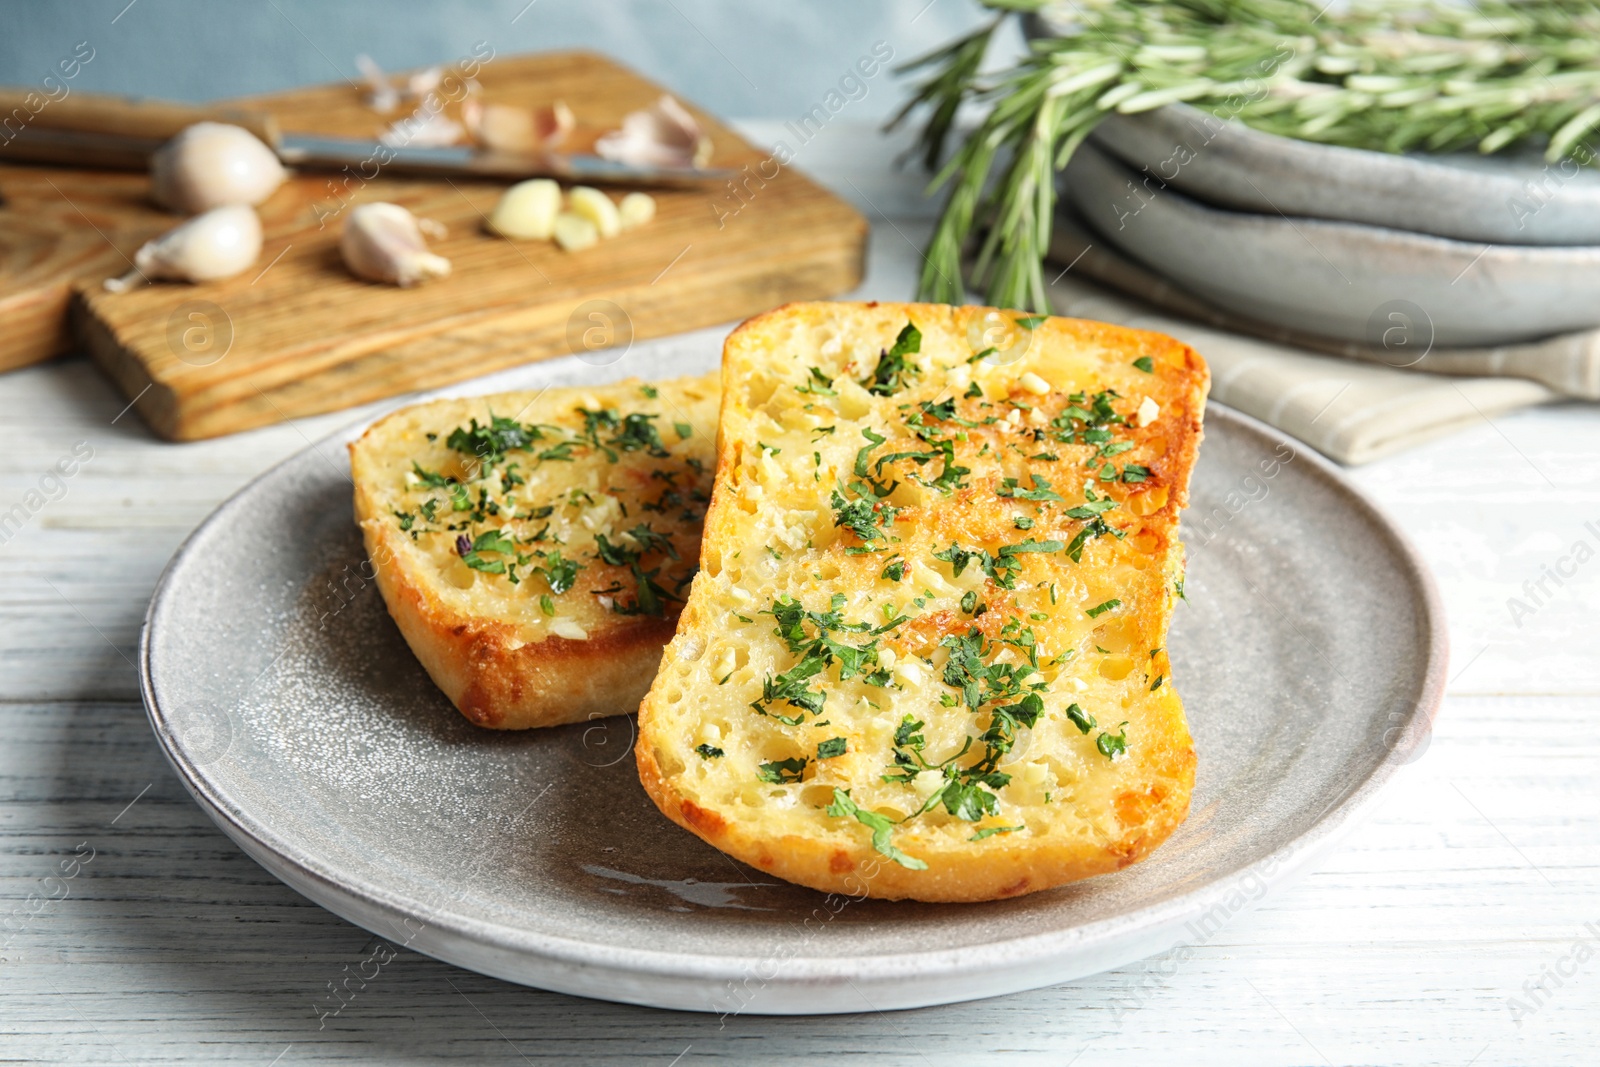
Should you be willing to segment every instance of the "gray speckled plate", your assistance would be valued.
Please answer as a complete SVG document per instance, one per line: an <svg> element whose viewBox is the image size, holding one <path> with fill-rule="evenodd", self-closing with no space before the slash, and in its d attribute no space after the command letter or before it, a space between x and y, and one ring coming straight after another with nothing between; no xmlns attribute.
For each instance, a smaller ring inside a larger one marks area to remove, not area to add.
<svg viewBox="0 0 1600 1067"><path fill-rule="evenodd" d="M1071 979L1214 935L1221 926L1328 846L1401 764L1421 752L1444 685L1446 627L1431 581L1402 537L1324 461L1232 410L1212 405L1186 523L1192 563L1169 645L1199 751L1198 782L1188 823L1145 863L1110 876L1014 900L978 905L929 905L826 897L740 865L669 823L646 798L633 770L631 717L511 735L478 730L454 712L410 654L370 582L352 517L344 432L271 469L222 506L189 539L166 570L149 609L142 645L143 692L157 737L191 794L245 851L301 893L392 942L509 981L610 1000L712 1012L813 1013L913 1007L1002 994ZM615 371L563 360L479 381L457 393L616 377ZM653 374L689 373L715 364L714 343L655 360Z"/></svg>
<svg viewBox="0 0 1600 1067"><path fill-rule="evenodd" d="M1440 346L1502 345L1600 325L1600 246L1560 247L1479 244L1363 224L1216 209L1151 181L1149 191L1137 184L1138 174L1091 143L1079 148L1061 178L1066 197L1082 218L1115 247L1217 305L1268 323L1377 346L1390 322L1388 311L1404 305L1431 324L1431 337Z"/></svg>
<svg viewBox="0 0 1600 1067"><path fill-rule="evenodd" d="M1356 222L1481 243L1555 246L1600 244L1600 172L1573 163L1547 164L1538 150L1485 156L1475 153L1400 155L1305 142L1258 131L1237 122L1220 122L1194 107L1175 105L1136 115L1114 115L1096 128L1092 138L1131 166L1167 177L1175 188L1215 204L1238 210Z"/></svg>

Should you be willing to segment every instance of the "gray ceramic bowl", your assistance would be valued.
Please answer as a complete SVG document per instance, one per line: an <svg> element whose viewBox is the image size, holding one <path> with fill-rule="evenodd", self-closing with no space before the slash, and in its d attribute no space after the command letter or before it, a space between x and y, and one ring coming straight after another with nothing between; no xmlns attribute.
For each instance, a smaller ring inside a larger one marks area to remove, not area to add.
<svg viewBox="0 0 1600 1067"><path fill-rule="evenodd" d="M1488 156L1474 154L1398 155L1304 142L1257 131L1237 122L1222 122L1192 107L1177 105L1137 115L1110 117L1097 127L1092 138L1134 169L1168 177L1172 187L1203 201L1237 210L1355 222L1481 243L1564 246L1600 244L1600 171L1570 163L1547 164L1537 151Z"/></svg>
<svg viewBox="0 0 1600 1067"><path fill-rule="evenodd" d="M1145 167L1179 190L1201 200L1237 210L1364 223L1467 241L1522 245L1600 245L1600 171L1567 162L1548 166L1537 149L1483 156L1477 153L1395 154L1323 145L1265 133L1182 104L1135 115L1108 117L1091 137L1137 171ZM1029 36L1060 36L1070 31L1072 4L1065 4L1055 19L1046 13L1024 20Z"/></svg>
<svg viewBox="0 0 1600 1067"><path fill-rule="evenodd" d="M905 1008L995 995L1072 979L1187 942L1198 946L1329 846L1402 764L1422 752L1445 679L1445 626L1433 585L1407 542L1327 463L1263 425L1213 405L1187 516L1191 569L1169 644L1200 757L1190 819L1147 861L1119 873L1019 899L976 905L930 905L828 897L742 866L665 820L642 791L633 762L631 716L516 734L474 728L446 702L411 655L373 588L352 518L345 444L360 428L324 441L267 472L222 506L187 540L162 577L147 616L140 659L144 697L159 742L194 798L249 855L304 895L390 941L487 974L548 989L640 1004L725 1013L813 1013ZM452 392L491 391L619 376L569 360L519 370ZM651 356L657 374L687 373L716 365L711 345L687 358Z"/></svg>
<svg viewBox="0 0 1600 1067"><path fill-rule="evenodd" d="M1600 325L1600 247L1545 247L1475 244L1362 224L1239 212L1209 207L1140 175L1088 142L1079 148L1061 179L1065 197L1093 230L1121 251L1221 307L1270 323L1331 337L1375 345L1396 312L1413 322L1425 316L1438 346L1481 346L1518 342Z"/></svg>

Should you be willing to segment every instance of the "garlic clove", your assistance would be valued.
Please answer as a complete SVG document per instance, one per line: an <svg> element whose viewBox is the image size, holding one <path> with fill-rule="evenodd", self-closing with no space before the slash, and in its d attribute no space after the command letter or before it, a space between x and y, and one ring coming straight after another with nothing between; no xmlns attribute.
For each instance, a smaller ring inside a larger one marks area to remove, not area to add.
<svg viewBox="0 0 1600 1067"><path fill-rule="evenodd" d="M503 193L488 221L490 231L511 239L549 239L552 235L554 221L561 208L561 189L555 181L548 179L535 179L515 184Z"/></svg>
<svg viewBox="0 0 1600 1067"><path fill-rule="evenodd" d="M407 209L392 203L376 202L356 206L346 219L340 239L340 254L351 272L360 278L406 287L449 275L451 268L450 260L428 251L421 224ZM442 228L429 220L424 220L434 232L442 233Z"/></svg>
<svg viewBox="0 0 1600 1067"><path fill-rule="evenodd" d="M648 194L636 191L625 194L618 208L621 229L628 230L646 224L654 218L656 211L656 201Z"/></svg>
<svg viewBox="0 0 1600 1067"><path fill-rule="evenodd" d="M594 188L585 186L575 186L569 192L568 201L571 212L589 220L595 227L600 237L613 237L621 230L621 222L617 207L606 193Z"/></svg>
<svg viewBox="0 0 1600 1067"><path fill-rule="evenodd" d="M591 220L573 212L561 212L554 220L552 235L555 241L564 251L574 252L589 248L598 243L599 233L595 225Z"/></svg>
<svg viewBox="0 0 1600 1067"><path fill-rule="evenodd" d="M576 121L573 113L564 101L557 100L554 104L534 110L534 125L544 148L553 149L559 146L575 127Z"/></svg>
<svg viewBox="0 0 1600 1067"><path fill-rule="evenodd" d="M196 213L231 204L256 205L267 199L282 183L288 174L273 151L245 128L216 122L200 122L186 128L157 150L151 158L151 191L153 199L168 209L184 213Z"/></svg>
<svg viewBox="0 0 1600 1067"><path fill-rule="evenodd" d="M565 103L560 101L546 107L535 109L469 100L462 106L462 120L469 134L484 148L490 151L517 154L532 154L556 148L575 126L575 117Z"/></svg>
<svg viewBox="0 0 1600 1067"><path fill-rule="evenodd" d="M143 281L168 280L198 282L219 280L237 275L250 267L259 257L262 245L262 229L255 211L247 205L228 205L200 214L143 245L134 256L135 268L120 278L105 280L105 289L121 293Z"/></svg>
<svg viewBox="0 0 1600 1067"><path fill-rule="evenodd" d="M710 159L713 145L690 113L671 96L663 96L654 106L625 116L620 130L605 134L596 142L595 153L611 161L639 166L704 166Z"/></svg>

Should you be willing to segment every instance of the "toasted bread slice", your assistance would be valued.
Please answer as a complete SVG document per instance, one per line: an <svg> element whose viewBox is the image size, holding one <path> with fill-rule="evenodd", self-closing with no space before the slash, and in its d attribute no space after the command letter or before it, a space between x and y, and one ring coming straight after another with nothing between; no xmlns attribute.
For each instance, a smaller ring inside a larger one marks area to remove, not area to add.
<svg viewBox="0 0 1600 1067"><path fill-rule="evenodd" d="M715 846L767 872L823 891L931 901L982 901L1027 893L1134 864L1169 836L1187 813L1196 758L1164 649L1169 615L1182 586L1183 552L1175 531L1200 437L1208 370L1194 350L1162 335L1084 321L942 305L816 303L790 305L746 322L726 341L717 474L697 578L641 714L636 754L644 787L666 815Z"/></svg>
<svg viewBox="0 0 1600 1067"><path fill-rule="evenodd" d="M632 381L604 387L564 388L433 402L400 410L375 423L351 448L356 513L382 596L408 643L436 683L468 719L486 728L521 729L633 712L648 686L693 574L713 472L718 375L649 384Z"/></svg>

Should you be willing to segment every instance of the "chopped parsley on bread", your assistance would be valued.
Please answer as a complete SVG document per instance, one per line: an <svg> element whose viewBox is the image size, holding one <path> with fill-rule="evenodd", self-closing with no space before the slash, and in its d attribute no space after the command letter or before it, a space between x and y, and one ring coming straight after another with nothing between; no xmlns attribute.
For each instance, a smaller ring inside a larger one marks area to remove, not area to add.
<svg viewBox="0 0 1600 1067"><path fill-rule="evenodd" d="M350 449L356 514L384 601L413 651L443 692L471 722L511 730L634 712L673 629L695 569L713 474L718 375L646 384L636 382L436 401L399 410L374 424Z"/></svg>
<svg viewBox="0 0 1600 1067"><path fill-rule="evenodd" d="M636 755L644 787L664 814L716 847L769 873L824 891L898 899L977 901L1017 896L1128 866L1149 854L1186 818L1196 759L1165 648L1169 617L1182 587L1183 553L1176 531L1199 441L1208 370L1193 349L1162 335L1102 324L975 307L908 304L792 304L746 322L725 342L718 464L697 577L641 710Z"/></svg>

